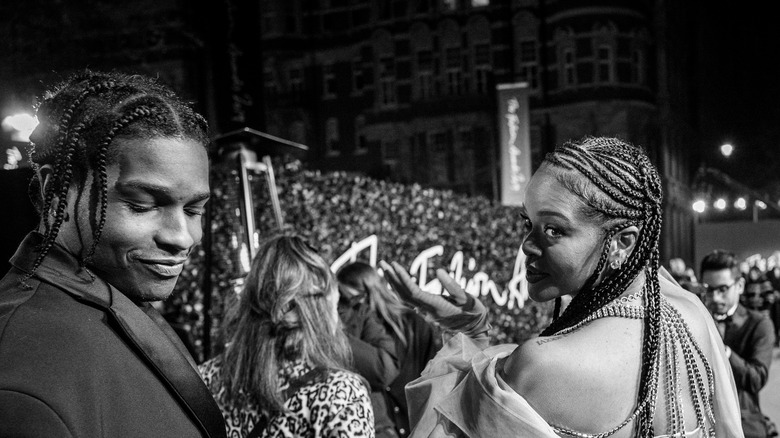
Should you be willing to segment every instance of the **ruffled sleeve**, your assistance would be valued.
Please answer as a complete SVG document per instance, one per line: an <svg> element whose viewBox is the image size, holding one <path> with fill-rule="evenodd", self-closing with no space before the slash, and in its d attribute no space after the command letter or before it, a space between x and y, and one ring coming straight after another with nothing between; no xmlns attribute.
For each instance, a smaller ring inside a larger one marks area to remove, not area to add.
<svg viewBox="0 0 780 438"><path fill-rule="evenodd" d="M558 437L553 430L533 409L526 400L511 389L496 372L496 365L498 360L509 355L517 346L513 344L485 348L486 341L475 341L462 334L457 334L448 340L438 354L428 365L420 377L406 386L406 392L412 429L411 437L417 438L460 437L487 437L512 436L550 438Z"/></svg>

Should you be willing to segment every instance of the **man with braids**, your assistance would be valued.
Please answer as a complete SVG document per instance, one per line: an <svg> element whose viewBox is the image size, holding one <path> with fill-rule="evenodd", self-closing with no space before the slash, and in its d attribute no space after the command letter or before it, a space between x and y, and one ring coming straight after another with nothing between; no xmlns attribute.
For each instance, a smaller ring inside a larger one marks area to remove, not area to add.
<svg viewBox="0 0 780 438"><path fill-rule="evenodd" d="M530 297L536 301L556 301L553 321L539 336L522 344L490 346L484 306L468 295L441 269L436 274L449 293L448 299L421 291L400 264L381 264L395 290L408 301L437 318L442 327L454 332L420 378L406 386L414 437L611 437L742 437L734 380L719 335L705 307L695 296L682 289L659 264L662 197L661 180L646 154L640 149L614 138L588 137L579 142L565 144L549 155L528 183L521 219L525 224L522 248L527 257L525 269Z"/></svg>
<svg viewBox="0 0 780 438"><path fill-rule="evenodd" d="M200 378L194 361L175 333L149 302L168 298L189 254L202 237L201 216L209 196L207 146L208 136L206 121L169 89L144 76L83 71L46 94L37 110L39 124L31 136L31 160L37 172L29 191L36 198L41 217L39 228L27 236L11 260L12 268L0 282L0 437L225 437L225 426L218 407Z"/></svg>

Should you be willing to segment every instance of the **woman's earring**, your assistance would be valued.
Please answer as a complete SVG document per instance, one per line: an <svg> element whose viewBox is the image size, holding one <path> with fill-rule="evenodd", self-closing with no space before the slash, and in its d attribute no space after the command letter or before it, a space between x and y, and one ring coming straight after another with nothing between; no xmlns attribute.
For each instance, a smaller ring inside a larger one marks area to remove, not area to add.
<svg viewBox="0 0 780 438"><path fill-rule="evenodd" d="M622 263L622 260L619 258L615 258L610 262L610 266L613 270L617 270L621 267Z"/></svg>

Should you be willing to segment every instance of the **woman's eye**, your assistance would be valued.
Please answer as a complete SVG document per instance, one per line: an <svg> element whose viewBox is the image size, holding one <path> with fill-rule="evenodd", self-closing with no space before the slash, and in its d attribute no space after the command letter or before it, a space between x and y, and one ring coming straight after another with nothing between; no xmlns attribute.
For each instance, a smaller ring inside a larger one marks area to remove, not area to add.
<svg viewBox="0 0 780 438"><path fill-rule="evenodd" d="M186 211L188 215L193 216L200 216L204 214L204 209L187 209Z"/></svg>
<svg viewBox="0 0 780 438"><path fill-rule="evenodd" d="M546 234L551 237L558 238L556 237L560 237L564 234L557 229L553 227L547 227L545 230L545 234Z"/></svg>

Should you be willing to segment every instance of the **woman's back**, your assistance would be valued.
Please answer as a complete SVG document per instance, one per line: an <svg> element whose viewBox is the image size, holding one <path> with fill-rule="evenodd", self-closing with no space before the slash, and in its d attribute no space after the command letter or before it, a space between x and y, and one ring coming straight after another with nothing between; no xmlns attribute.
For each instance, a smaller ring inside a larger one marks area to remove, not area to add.
<svg viewBox="0 0 780 438"><path fill-rule="evenodd" d="M500 376L519 394L549 423L557 427L592 434L608 432L630 418L636 407L641 368L643 320L621 317L598 318L578 329L559 335L531 339L512 353L500 367ZM709 386L708 368L713 368L714 348L718 348L717 337L711 337L706 310L697 297L662 278L660 282L661 292L667 303L678 311L696 345L670 334L662 337L659 384L654 425L656 436L664 435L670 426L669 407L680 406L679 414L686 432L694 432L697 428L697 407L692 398L690 382L700 381L705 387ZM633 435L633 423L629 423L611 436L628 437ZM706 366L696 353L697 347L708 361ZM673 394L678 392L682 396L675 401ZM668 324L676 324L668 315ZM727 379L717 386L730 384ZM635 299L631 305L639 306ZM686 363L692 366L686 370Z"/></svg>
<svg viewBox="0 0 780 438"><path fill-rule="evenodd" d="M214 395L225 420L228 437L247 437L258 424L263 425L260 437L315 437L364 436L373 426L373 412L365 407L370 405L367 388L356 374L342 370L335 370L325 373L319 378L306 378L311 368L302 361L289 362L279 369L280 391L285 392L301 378L305 380L289 395L284 404L286 412L273 412L263 408L249 398L227 397L222 376L222 357L207 361L199 367L204 381Z"/></svg>

